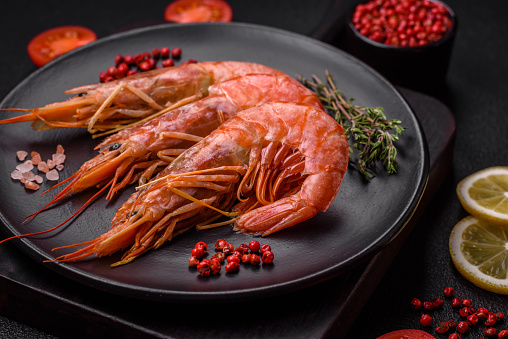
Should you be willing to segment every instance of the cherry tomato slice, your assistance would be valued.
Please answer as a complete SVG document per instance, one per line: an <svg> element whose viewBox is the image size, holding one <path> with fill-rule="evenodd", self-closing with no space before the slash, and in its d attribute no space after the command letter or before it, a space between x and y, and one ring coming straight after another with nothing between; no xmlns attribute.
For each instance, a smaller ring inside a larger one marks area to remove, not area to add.
<svg viewBox="0 0 508 339"><path fill-rule="evenodd" d="M35 36L28 44L27 49L30 58L35 65L39 67L61 55L71 50L89 43L96 40L97 38L96 34L91 30L85 27L79 26L61 26L49 29Z"/></svg>
<svg viewBox="0 0 508 339"><path fill-rule="evenodd" d="M220 0L176 0L167 6L164 13L164 19L167 21L179 23L200 22L231 22L233 14L231 6L226 1Z"/></svg>
<svg viewBox="0 0 508 339"><path fill-rule="evenodd" d="M399 330L391 332L390 332L379 337L376 339L436 339L435 337L424 331L411 329L402 329L404 330Z"/></svg>

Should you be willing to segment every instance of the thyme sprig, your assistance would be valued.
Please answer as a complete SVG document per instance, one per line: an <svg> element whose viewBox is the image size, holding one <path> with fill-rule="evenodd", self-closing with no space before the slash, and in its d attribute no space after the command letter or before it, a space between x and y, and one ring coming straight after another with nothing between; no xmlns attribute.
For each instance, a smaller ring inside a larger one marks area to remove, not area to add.
<svg viewBox="0 0 508 339"><path fill-rule="evenodd" d="M401 126L401 121L397 119L387 120L383 107L366 107L353 104L354 99L346 100L344 93L337 89L331 75L326 70L326 84L314 75L311 82L300 76L299 81L316 93L325 108L344 129L346 135L351 142L349 149L350 162L356 164L358 171L368 179L375 176L374 168L377 162L381 162L386 171L390 174L396 173L398 165L396 160L397 150L395 143L405 128Z"/></svg>

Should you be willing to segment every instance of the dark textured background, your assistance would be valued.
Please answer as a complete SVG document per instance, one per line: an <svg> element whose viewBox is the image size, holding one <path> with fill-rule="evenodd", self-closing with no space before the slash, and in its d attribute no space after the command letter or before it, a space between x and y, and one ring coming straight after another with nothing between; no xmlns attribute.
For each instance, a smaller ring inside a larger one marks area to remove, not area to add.
<svg viewBox="0 0 508 339"><path fill-rule="evenodd" d="M506 140L506 129L508 125L507 102L508 48L505 35L508 25L505 19L506 7L504 0L481 2L470 0L447 0L459 17L459 25L445 88L438 92L430 88L430 92L449 107L456 119L456 134L452 170L430 204L426 212L410 236L350 331L348 338L374 338L386 332L403 328L421 328L418 322L419 314L410 309L409 302L414 296L428 301L435 296L441 296L444 286L453 286L460 297L469 297L475 306L508 313L508 298L479 289L460 276L451 263L447 245L449 234L454 225L466 215L456 198L455 187L463 177L489 166L508 165L508 144ZM0 56L0 97L4 96L19 82L35 70L25 51L26 45L31 38L42 30L56 26L70 24L86 25L102 37L130 28L153 23L161 23L164 8L169 1L132 2L118 1L12 1L4 4L0 24L2 52ZM321 33L323 28L332 28L354 1L238 1L231 1L236 21L257 23L291 30L299 33L329 39ZM49 338L46 334L7 319L0 317L0 338ZM445 308L434 312L435 318L440 320L459 319L457 314L447 303ZM480 335L479 329L465 337L474 339ZM339 14L336 22L329 23L330 14ZM333 43L344 48L340 35Z"/></svg>

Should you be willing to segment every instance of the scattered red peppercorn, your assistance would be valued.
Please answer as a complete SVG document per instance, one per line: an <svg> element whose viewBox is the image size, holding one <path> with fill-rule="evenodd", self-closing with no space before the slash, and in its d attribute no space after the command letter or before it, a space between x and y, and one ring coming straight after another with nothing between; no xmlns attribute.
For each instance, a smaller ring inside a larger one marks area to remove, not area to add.
<svg viewBox="0 0 508 339"><path fill-rule="evenodd" d="M422 302L417 298L413 298L410 304L411 304L411 307L415 310L420 310L422 306Z"/></svg>
<svg viewBox="0 0 508 339"><path fill-rule="evenodd" d="M258 241L254 240L250 242L248 246L250 250L250 251L254 252L258 252L260 249L260 243Z"/></svg>
<svg viewBox="0 0 508 339"><path fill-rule="evenodd" d="M172 58L175 58L176 59L181 57L182 52L181 48L176 47L171 50L171 54Z"/></svg>
<svg viewBox="0 0 508 339"><path fill-rule="evenodd" d="M251 264L256 266L261 264L261 259L258 254L252 253L251 255L250 262Z"/></svg>
<svg viewBox="0 0 508 339"><path fill-rule="evenodd" d="M447 323L449 328L453 330L455 329L457 325L455 321L453 320L448 320Z"/></svg>
<svg viewBox="0 0 508 339"><path fill-rule="evenodd" d="M453 333L449 335L448 339L461 339L461 335L458 333Z"/></svg>
<svg viewBox="0 0 508 339"><path fill-rule="evenodd" d="M422 305L425 310L430 311L434 308L434 307L433 303L429 301L424 301Z"/></svg>
<svg viewBox="0 0 508 339"><path fill-rule="evenodd" d="M188 262L189 260L189 266L192 267L197 266L199 263L199 259L194 256L190 256Z"/></svg>
<svg viewBox="0 0 508 339"><path fill-rule="evenodd" d="M444 303L443 299L435 297L432 301L433 305L434 308L438 308L442 307Z"/></svg>
<svg viewBox="0 0 508 339"><path fill-rule="evenodd" d="M498 333L496 328L493 327L483 328L483 333L488 337L495 337Z"/></svg>
<svg viewBox="0 0 508 339"><path fill-rule="evenodd" d="M274 254L270 251L265 251L264 253L263 251L262 257L261 259L264 264L271 264L273 262L274 258Z"/></svg>
<svg viewBox="0 0 508 339"><path fill-rule="evenodd" d="M117 67L118 71L124 75L126 75L129 70L129 66L124 62L121 63L117 65L119 66Z"/></svg>
<svg viewBox="0 0 508 339"><path fill-rule="evenodd" d="M206 252L207 254L207 244L205 242L201 241L197 243L196 242L195 248L201 248L205 254Z"/></svg>
<svg viewBox="0 0 508 339"><path fill-rule="evenodd" d="M234 250L240 252L243 254L246 253L249 249L248 245L246 244L241 244Z"/></svg>
<svg viewBox="0 0 508 339"><path fill-rule="evenodd" d="M230 255L226 258L226 259L228 263L233 262L241 263L240 262L240 258L236 255L232 254Z"/></svg>
<svg viewBox="0 0 508 339"><path fill-rule="evenodd" d="M221 251L222 251L222 250L227 243L228 242L224 239L217 239L216 243L215 244L215 249Z"/></svg>
<svg viewBox="0 0 508 339"><path fill-rule="evenodd" d="M227 245L226 243L222 250L225 255L227 256L233 253L234 249L234 246L231 244L227 243Z"/></svg>
<svg viewBox="0 0 508 339"><path fill-rule="evenodd" d="M124 57L121 55L117 55L115 58L115 64L118 65L123 62L124 62Z"/></svg>
<svg viewBox="0 0 508 339"><path fill-rule="evenodd" d="M160 50L160 56L164 58L168 58L170 55L170 49L167 47L162 47Z"/></svg>
<svg viewBox="0 0 508 339"><path fill-rule="evenodd" d="M124 62L128 65L130 66L131 65L134 63L134 60L132 56L130 55L125 55L124 58Z"/></svg>
<svg viewBox="0 0 508 339"><path fill-rule="evenodd" d="M459 313L462 318L463 317L468 317L466 316L470 315L469 310L467 307L464 307L459 310Z"/></svg>
<svg viewBox="0 0 508 339"><path fill-rule="evenodd" d="M497 314L496 312L496 317L497 321L500 321L504 319L504 314L500 312L498 312Z"/></svg>
<svg viewBox="0 0 508 339"><path fill-rule="evenodd" d="M432 318L429 314L422 314L421 318L420 319L420 324L425 327L431 326L432 324L433 319Z"/></svg>
<svg viewBox="0 0 508 339"><path fill-rule="evenodd" d="M224 262L225 258L225 254L222 252L216 252L214 255L214 257L217 257L221 263Z"/></svg>
<svg viewBox="0 0 508 339"><path fill-rule="evenodd" d="M228 262L225 268L226 271L229 272L235 272L239 270L240 264L238 262L234 261L230 262Z"/></svg>
<svg viewBox="0 0 508 339"><path fill-rule="evenodd" d="M247 253L246 253L242 255L241 260L243 263L247 263L250 262L251 258L251 254Z"/></svg>
<svg viewBox="0 0 508 339"><path fill-rule="evenodd" d="M110 66L107 71L107 75L114 76L117 74L118 70L115 66Z"/></svg>
<svg viewBox="0 0 508 339"><path fill-rule="evenodd" d="M486 320L484 322L485 326L494 326L497 320L496 315L494 313L490 313L489 311L489 313Z"/></svg>
<svg viewBox="0 0 508 339"><path fill-rule="evenodd" d="M452 302L452 307L455 308L457 308L461 306L461 300L458 298L453 298L451 304Z"/></svg>
<svg viewBox="0 0 508 339"><path fill-rule="evenodd" d="M437 329L436 327L436 332L441 334L446 333L449 329L449 327L447 323L445 322L439 322L438 325Z"/></svg>
<svg viewBox="0 0 508 339"><path fill-rule="evenodd" d="M220 272L221 268L221 264L219 260L217 259L213 260L211 260L211 262L210 269L212 274L218 274Z"/></svg>
<svg viewBox="0 0 508 339"><path fill-rule="evenodd" d="M498 334L498 338L503 339L507 339L508 337L508 330L501 330Z"/></svg>
<svg viewBox="0 0 508 339"><path fill-rule="evenodd" d="M469 330L469 326L468 322L464 321L461 321L457 324L457 328L456 328L458 332L463 334L468 332Z"/></svg>
<svg viewBox="0 0 508 339"><path fill-rule="evenodd" d="M211 271L210 267L211 265L211 261L206 259L204 259L197 265L197 269L198 273L202 276L206 276L210 275Z"/></svg>
<svg viewBox="0 0 508 339"><path fill-rule="evenodd" d="M464 307L472 307L472 303L470 299L463 299L461 303L461 306Z"/></svg>
<svg viewBox="0 0 508 339"><path fill-rule="evenodd" d="M467 317L467 319L468 323L473 326L476 326L477 325L479 321L477 316L474 314L472 314Z"/></svg>
<svg viewBox="0 0 508 339"><path fill-rule="evenodd" d="M489 313L487 309L483 308L479 308L476 313L477 316L480 321L484 321L486 320Z"/></svg>
<svg viewBox="0 0 508 339"><path fill-rule="evenodd" d="M143 61L139 63L138 67L139 67L141 71L149 71L151 68L151 66L149 62L147 61Z"/></svg>
<svg viewBox="0 0 508 339"><path fill-rule="evenodd" d="M444 296L447 298L451 298L453 296L455 292L453 288L451 287L445 287L443 293L444 291Z"/></svg>
<svg viewBox="0 0 508 339"><path fill-rule="evenodd" d="M191 252L192 256L193 256L199 259L203 257L204 253L202 249L203 248L193 248Z"/></svg>
<svg viewBox="0 0 508 339"><path fill-rule="evenodd" d="M103 73L102 71L99 75L99 78L100 82L105 82L107 75L107 73L103 71Z"/></svg>
<svg viewBox="0 0 508 339"><path fill-rule="evenodd" d="M153 58L158 59L160 56L160 50L158 48L154 48L153 50L152 48L152 54Z"/></svg>
<svg viewBox="0 0 508 339"><path fill-rule="evenodd" d="M162 67L170 67L175 65L173 64L175 64L173 59L163 59L161 63Z"/></svg>
<svg viewBox="0 0 508 339"><path fill-rule="evenodd" d="M263 253L267 251L271 251L271 247L267 244L263 244L260 249L261 253Z"/></svg>

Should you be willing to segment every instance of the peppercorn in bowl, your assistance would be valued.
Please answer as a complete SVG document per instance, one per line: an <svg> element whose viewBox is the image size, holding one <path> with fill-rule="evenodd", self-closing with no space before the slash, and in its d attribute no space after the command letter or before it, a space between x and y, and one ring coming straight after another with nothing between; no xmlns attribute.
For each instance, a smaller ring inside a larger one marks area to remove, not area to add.
<svg viewBox="0 0 508 339"><path fill-rule="evenodd" d="M365 62L395 84L415 89L426 89L440 87L445 79L452 50L453 42L457 28L457 19L455 13L448 5L441 1L419 0L372 0L367 2L356 5L347 19L347 48L348 52Z"/></svg>

